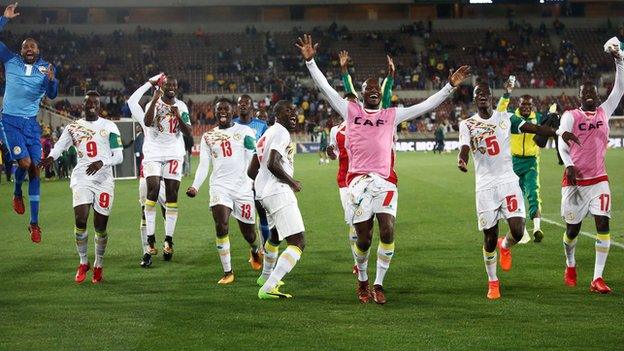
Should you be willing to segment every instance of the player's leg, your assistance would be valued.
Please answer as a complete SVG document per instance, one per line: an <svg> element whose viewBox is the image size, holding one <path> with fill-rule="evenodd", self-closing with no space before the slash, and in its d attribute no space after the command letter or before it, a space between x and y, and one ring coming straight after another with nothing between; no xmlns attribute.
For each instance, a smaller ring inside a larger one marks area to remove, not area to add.
<svg viewBox="0 0 624 351"><path fill-rule="evenodd" d="M181 178L181 171L183 159L174 159L168 161L165 165L163 175L165 186L165 194L166 198L165 209L165 240L163 246L163 258L167 261L171 260L173 253L173 238L178 216L178 203L177 205L179 187Z"/></svg>
<svg viewBox="0 0 624 351"><path fill-rule="evenodd" d="M383 288L383 282L387 271L394 253L395 244L394 243L394 230L395 218L393 215L386 213L377 213L377 218L379 226L380 240L377 251L376 277L373 288L373 297L376 303L380 304L384 304L386 300Z"/></svg>
<svg viewBox="0 0 624 351"><path fill-rule="evenodd" d="M593 279L590 287L592 291L602 293L609 293L611 290L604 281L603 277L603 273L611 244L609 223L610 217L595 215L595 221L597 233L597 238L595 244L595 253L596 251Z"/></svg>
<svg viewBox="0 0 624 351"><path fill-rule="evenodd" d="M160 190L161 182L162 163L157 162L144 162L144 171L147 190L146 200L144 206L144 213L146 224L146 232L148 244L151 247L155 247L155 234L157 211L156 207Z"/></svg>
<svg viewBox="0 0 624 351"><path fill-rule="evenodd" d="M260 229L263 241L263 242L267 242L271 234L269 227L267 216L265 209L263 207L261 202L257 200L255 200L255 205L257 214L258 214L260 225Z"/></svg>
<svg viewBox="0 0 624 351"><path fill-rule="evenodd" d="M357 235L354 226L347 222L349 227L348 236L349 247L350 247L353 258L353 262L354 262L352 270L352 274L357 274L358 270L357 269L357 264L356 255L354 250L355 244L357 240ZM345 221L347 216L347 206L349 206L348 188L346 187L339 188L339 193L342 207L345 214Z"/></svg>
<svg viewBox="0 0 624 351"><path fill-rule="evenodd" d="M291 192L271 196L262 200L267 210L271 215L275 225L279 239L285 238L288 244L286 248L279 257L273 271L258 292L258 297L262 299L271 298L287 298L292 296L278 291L278 287L282 278L292 270L299 260L305 247L304 233L305 229L302 218L295 195Z"/></svg>
<svg viewBox="0 0 624 351"><path fill-rule="evenodd" d="M513 183L500 185L497 189L497 197L501 205L498 211L502 218L506 218L511 232L499 239L500 260L501 268L505 271L510 270L512 265L511 251L511 247L521 241L525 232L525 217L526 215L523 194L519 184ZM497 217L496 220L497 222L500 217Z"/></svg>
<svg viewBox="0 0 624 351"><path fill-rule="evenodd" d="M497 275L497 254L496 250L498 239L498 225L497 221L493 227L483 230L484 235L483 252L483 257L488 278L488 288L487 299L496 299L500 298L499 281Z"/></svg>
<svg viewBox="0 0 624 351"><path fill-rule="evenodd" d="M234 282L235 278L232 270L231 263L229 232L229 219L232 209L226 206L221 204L210 207L215 224L216 236L216 246L224 273L223 277L218 282L218 284L229 284Z"/></svg>
<svg viewBox="0 0 624 351"><path fill-rule="evenodd" d="M37 159L32 159L38 161L31 162L28 170L29 180L28 187L30 211L30 224L29 229L31 236L31 240L36 243L41 242L41 230L38 224L40 196L40 172L38 165L41 155L40 151Z"/></svg>
<svg viewBox="0 0 624 351"><path fill-rule="evenodd" d="M577 282L577 278L575 254L575 250L583 219L587 214L589 210L589 199L583 199L581 194L583 187L577 187L568 186L562 187L561 194L561 215L566 223L566 230L563 235L563 244L566 261L566 268L564 274L564 281L567 286L576 286Z"/></svg>
<svg viewBox="0 0 624 351"><path fill-rule="evenodd" d="M231 195L237 197L233 204L232 215L237 219L241 233L250 246L249 262L253 270L260 270L262 267L262 240L255 227L255 212L253 194L251 193L238 196L235 194Z"/></svg>
<svg viewBox="0 0 624 351"><path fill-rule="evenodd" d="M269 225L272 226L270 232L269 238L265 241L264 246L264 255L262 268L262 272L258 279L257 278L257 283L259 286L263 286L272 273L274 269L277 262L279 251L279 246L281 242L278 232L273 223L271 216L269 216ZM278 282L278 286L280 285Z"/></svg>
<svg viewBox="0 0 624 351"><path fill-rule="evenodd" d="M541 200L540 195L539 172L539 160L536 158L532 158L531 162L531 166L527 171L524 178L525 179L523 191L527 196L529 206L528 211L529 217L533 222L533 232L534 242L538 243L542 241L544 235L541 229Z"/></svg>
<svg viewBox="0 0 624 351"><path fill-rule="evenodd" d="M22 133L24 120L10 117L3 116L2 124L5 133L6 143L11 159L16 161L17 167L15 174L13 206L14 211L18 214L25 214L25 207L23 201L22 185L25 179L27 172L30 167L31 161L26 142L26 136Z"/></svg>
<svg viewBox="0 0 624 351"><path fill-rule="evenodd" d="M354 250L358 272L357 278L358 284L356 291L358 298L361 303L367 303L371 296L369 286L368 267L368 263L370 251L370 247L372 242L372 234L374 222L374 217L372 216L367 220L353 224L357 236L357 240L354 246Z"/></svg>
<svg viewBox="0 0 624 351"><path fill-rule="evenodd" d="M83 204L75 205L74 208L75 224L74 231L76 247L80 260L75 277L75 283L81 283L85 280L87 271L91 268L88 259L88 240L87 223L89 212L91 206L88 202ZM83 194L82 198L87 194ZM73 202L77 202L76 198Z"/></svg>
<svg viewBox="0 0 624 351"><path fill-rule="evenodd" d="M92 279L92 283L98 283L102 281L103 275L103 260L107 245L108 240L107 225L108 220L108 216L100 213L94 210L94 218L95 238L94 242L95 246L95 254L94 271Z"/></svg>
<svg viewBox="0 0 624 351"><path fill-rule="evenodd" d="M568 223L566 225L566 230L563 235L563 243L564 251L566 259L566 269L564 275L564 281L566 285L571 286L576 286L577 282L576 264L575 255L575 250L578 238L578 234L580 233L582 222L572 224Z"/></svg>
<svg viewBox="0 0 624 351"><path fill-rule="evenodd" d="M95 241L94 239L95 249L95 255L94 270L92 279L92 283L98 283L102 281L103 275L103 260L107 245L108 240L107 227L108 220L113 203L114 197L114 190L111 186L111 188L98 191L95 192L95 198L93 203L94 215Z"/></svg>
<svg viewBox="0 0 624 351"><path fill-rule="evenodd" d="M139 180L139 203L141 207L141 217L139 230L140 232L142 248L143 256L140 262L140 266L146 268L151 266L152 262L151 257L152 253L150 249L152 248L155 250L153 242L151 248L148 242L147 229L145 214L145 203L147 199L147 186L145 178L141 177Z"/></svg>

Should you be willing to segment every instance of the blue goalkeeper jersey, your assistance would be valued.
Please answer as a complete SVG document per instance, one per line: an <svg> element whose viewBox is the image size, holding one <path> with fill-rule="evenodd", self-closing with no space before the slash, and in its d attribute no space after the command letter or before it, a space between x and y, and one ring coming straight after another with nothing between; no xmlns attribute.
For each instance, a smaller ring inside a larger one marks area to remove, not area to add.
<svg viewBox="0 0 624 351"><path fill-rule="evenodd" d="M254 130L256 137L256 141L260 139L261 136L265 133L268 128L268 126L266 122L261 120L257 118L252 118L250 122L247 124L241 122L239 117L233 119L233 122L238 124L245 125L249 127Z"/></svg>
<svg viewBox="0 0 624 351"><path fill-rule="evenodd" d="M11 51L4 43L0 42L0 59L4 65L6 84L2 110L2 114L18 117L29 118L34 117L38 114L40 101L46 95L51 99L56 98L58 91L58 80L55 79L50 81L46 73L49 65L49 63L40 58L32 65L26 64L21 56ZM0 19L0 30L8 23L8 19L3 16Z"/></svg>

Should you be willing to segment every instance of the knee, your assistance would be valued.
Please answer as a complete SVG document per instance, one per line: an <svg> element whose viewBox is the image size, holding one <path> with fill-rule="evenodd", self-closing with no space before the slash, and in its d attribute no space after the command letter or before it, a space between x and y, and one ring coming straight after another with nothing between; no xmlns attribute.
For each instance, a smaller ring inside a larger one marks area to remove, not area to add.
<svg viewBox="0 0 624 351"><path fill-rule="evenodd" d="M392 223L386 223L388 224L384 224L380 225L380 240L385 243L390 243L394 241L394 227Z"/></svg>
<svg viewBox="0 0 624 351"><path fill-rule="evenodd" d="M608 233L610 230L609 222L609 218L608 217L600 216L601 217L596 217L596 228L598 233Z"/></svg>
<svg viewBox="0 0 624 351"><path fill-rule="evenodd" d="M29 170L31 166L32 162L31 162L30 158L26 157L18 161L18 167L22 169Z"/></svg>
<svg viewBox="0 0 624 351"><path fill-rule="evenodd" d="M286 239L289 246L290 245L298 247L303 253L306 244L305 239L303 233L301 233L291 236Z"/></svg>
<svg viewBox="0 0 624 351"><path fill-rule="evenodd" d="M75 219L75 224L76 228L82 229L86 229L87 227L86 219L85 218L77 217Z"/></svg>
<svg viewBox="0 0 624 351"><path fill-rule="evenodd" d="M215 224L216 228L217 236L224 236L228 234L229 232L229 223L225 222L219 222Z"/></svg>

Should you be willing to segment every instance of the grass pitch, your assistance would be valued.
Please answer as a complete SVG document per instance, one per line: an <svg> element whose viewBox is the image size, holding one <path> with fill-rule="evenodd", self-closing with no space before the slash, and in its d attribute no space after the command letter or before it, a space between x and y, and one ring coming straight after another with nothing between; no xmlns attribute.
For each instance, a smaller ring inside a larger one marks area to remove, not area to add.
<svg viewBox="0 0 624 351"><path fill-rule="evenodd" d="M73 215L69 182L55 181L43 183L41 218L44 239L40 245L31 244L26 228L28 217L11 213L12 185L0 184L0 233L3 245L0 266L0 348L9 350L64 349L174 350L187 349L283 350L287 349L374 350L397 349L476 350L481 349L621 349L624 339L621 327L624 320L624 248L612 246L605 273L606 280L615 292L604 297L587 291L593 274L594 240L581 235L577 248L579 284L575 289L564 286L562 278L565 262L561 241L563 229L547 222L542 225L546 235L544 242L515 247L512 272L499 272L502 300L486 300L487 280L481 253L482 235L477 229L474 200L474 172L471 164L468 176L455 168L456 154L399 153L396 161L399 178L399 209L396 227L396 253L385 281L387 305L360 305L355 295L355 277L350 274L352 263L335 180L336 163L319 167L316 154L296 156L296 178L303 182L303 190L298 196L306 227L307 247L297 267L287 277L283 290L294 295L292 300L262 301L257 299L256 273L248 267L247 247L235 224L231 225L232 260L237 280L232 286L217 286L222 271L214 245L214 226L208 207L208 184L204 185L198 198L188 199L183 193L193 179L183 179L173 262L156 258L151 269L140 269L139 209L136 180L117 181L113 213L109 222L109 244L105 259L104 284L92 285L89 279L80 286L72 281L78 261L73 239ZM607 152L613 202L611 233L614 241L624 244L624 184L624 151L614 150ZM546 151L541 160L541 179L544 217L562 223L559 215L561 170L552 151ZM594 234L593 219L587 218L583 230ZM93 230L90 222L89 256L93 260ZM157 240L163 240L163 225L157 221ZM371 255L370 269L375 267L375 253Z"/></svg>

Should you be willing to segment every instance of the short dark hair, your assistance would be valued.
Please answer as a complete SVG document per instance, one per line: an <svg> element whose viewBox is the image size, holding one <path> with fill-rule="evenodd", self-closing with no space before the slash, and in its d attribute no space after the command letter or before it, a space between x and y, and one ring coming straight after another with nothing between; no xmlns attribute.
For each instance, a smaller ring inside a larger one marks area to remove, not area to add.
<svg viewBox="0 0 624 351"><path fill-rule="evenodd" d="M90 90L86 92L85 97L94 96L98 97L99 98L101 96L97 90Z"/></svg>
<svg viewBox="0 0 624 351"><path fill-rule="evenodd" d="M280 100L274 105L273 109L273 113L276 117L279 113L283 108L292 103L288 100Z"/></svg>
<svg viewBox="0 0 624 351"><path fill-rule="evenodd" d="M231 99L230 101L229 99L225 97L221 97L216 100L215 105L219 103L227 103L231 105L232 105Z"/></svg>
<svg viewBox="0 0 624 351"><path fill-rule="evenodd" d="M247 94L244 94L242 95L237 99L240 100L244 98L246 98L249 99L253 104L253 100L251 96Z"/></svg>
<svg viewBox="0 0 624 351"><path fill-rule="evenodd" d="M522 100L533 100L532 96L527 94L523 95L519 98Z"/></svg>
<svg viewBox="0 0 624 351"><path fill-rule="evenodd" d="M35 39L31 37L27 37L29 38L24 39L22 43L22 44L27 41L32 41L38 46L39 46L38 41Z"/></svg>

